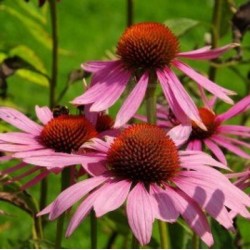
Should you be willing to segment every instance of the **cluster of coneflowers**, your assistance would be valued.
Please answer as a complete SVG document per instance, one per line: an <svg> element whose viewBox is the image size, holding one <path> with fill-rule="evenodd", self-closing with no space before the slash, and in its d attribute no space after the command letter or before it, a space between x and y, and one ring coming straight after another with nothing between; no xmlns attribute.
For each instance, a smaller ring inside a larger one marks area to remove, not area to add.
<svg viewBox="0 0 250 250"><path fill-rule="evenodd" d="M9 174L21 169L26 169L23 173L14 177L14 181L38 172L30 181L23 185L22 189L28 188L45 178L51 173L59 173L65 168L69 168L71 177L70 186L58 195L56 199L37 215L49 214L50 221L56 219L76 203L81 200L67 227L66 236L70 236L83 220L93 210L97 218L120 208L126 215L133 234L141 245L149 244L155 219L169 223L175 223L181 216L197 235L209 246L213 246L213 239L207 217L211 216L228 230L234 230L233 218L238 215L249 218L250 197L241 190L246 188L249 177L249 170L239 173L225 174L225 171L233 171L227 163L223 148L240 157L250 159L247 149L250 144L243 140L250 138L250 127L238 125L226 125L226 121L250 108L250 95L235 104L229 96L235 93L216 84L187 65L182 59L203 60L215 59L237 45L233 44L211 50L210 46L187 52L179 52L179 41L169 28L159 23L146 22L133 25L125 30L117 45L117 59L112 61L93 61L82 64L83 69L92 74L92 79L86 91L71 102L78 108L78 114L72 114L65 108L51 110L47 107L35 107L38 124L15 109L4 107L0 107L0 118L21 131L0 134L0 151L6 153L0 161L8 161L14 158L20 160L19 164L1 171ZM203 105L199 108L187 92L173 69L179 70L193 80L200 92ZM116 116L112 118L105 111L116 103L126 89L130 91ZM220 114L215 114L214 107L219 99L233 105L229 110ZM156 104L156 91L159 85L168 105ZM142 103L146 108L146 116L136 114ZM235 185L230 181L230 177L239 179ZM205 90L212 94L212 98L206 98ZM79 182L78 177L83 175L87 177ZM134 125L129 121L137 119ZM80 164L81 169L75 168Z"/></svg>

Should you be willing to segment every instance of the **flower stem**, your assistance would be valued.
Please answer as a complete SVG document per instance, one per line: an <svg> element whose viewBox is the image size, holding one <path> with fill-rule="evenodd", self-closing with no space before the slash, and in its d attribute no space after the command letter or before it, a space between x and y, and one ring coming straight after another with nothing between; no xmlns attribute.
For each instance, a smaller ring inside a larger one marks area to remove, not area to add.
<svg viewBox="0 0 250 250"><path fill-rule="evenodd" d="M161 249L170 249L171 247L169 235L169 232L167 223L166 223L162 221L158 220L158 224L160 237L160 243Z"/></svg>
<svg viewBox="0 0 250 250"><path fill-rule="evenodd" d="M213 49L214 48L218 47L219 43L220 35L220 31L222 10L223 0L215 0L214 3L213 15L212 22L212 44L211 44ZM208 75L210 80L214 81L216 77L217 69L217 68L212 66L209 69L209 71Z"/></svg>
<svg viewBox="0 0 250 250"><path fill-rule="evenodd" d="M194 231L192 239L192 245L193 249L199 249L200 241L198 236Z"/></svg>
<svg viewBox="0 0 250 250"><path fill-rule="evenodd" d="M91 230L91 249L97 249L97 219L93 210L92 210L90 214L90 218Z"/></svg>
<svg viewBox="0 0 250 250"><path fill-rule="evenodd" d="M63 228L65 216L65 213L63 213L59 218L57 221L56 237L55 242L55 248L57 249L61 248L61 243L63 235ZM70 183L70 167L66 167L68 168L63 169L61 176L61 191L62 191L68 187Z"/></svg>
<svg viewBox="0 0 250 250"><path fill-rule="evenodd" d="M156 93L155 95L156 90L157 82L155 78L156 77L150 77L150 82L149 82L146 94L146 108L147 118L147 122L151 124L155 124L156 122Z"/></svg>

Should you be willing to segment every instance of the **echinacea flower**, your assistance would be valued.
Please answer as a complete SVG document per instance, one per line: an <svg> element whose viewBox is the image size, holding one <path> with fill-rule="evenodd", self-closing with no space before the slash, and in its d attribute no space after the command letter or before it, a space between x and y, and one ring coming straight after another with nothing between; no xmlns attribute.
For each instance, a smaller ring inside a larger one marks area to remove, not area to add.
<svg viewBox="0 0 250 250"><path fill-rule="evenodd" d="M179 151L174 142L162 129L154 125L146 124L135 124L123 130L119 136L113 139L109 137L105 142L99 139L94 139L92 143L87 143L85 146L95 150L100 157L103 170L103 175L94 176L73 185L61 193L56 200L38 214L41 215L49 213L49 219L55 219L72 206L76 202L84 198L72 218L67 229L66 236L70 236L80 223L89 213L93 208L98 218L120 207L126 202L126 212L130 228L141 245L149 243L151 237L153 222L157 219L171 223L175 222L179 216L183 217L191 228L195 231L208 246L213 245L213 238L204 211L205 211L226 228L233 230L232 220L229 216L228 208L245 217L250 218L250 214L245 206L250 206L250 198L239 189L234 186L226 177L212 166L220 168L227 169L224 165L203 152L195 151Z"/></svg>
<svg viewBox="0 0 250 250"><path fill-rule="evenodd" d="M201 118L204 125L206 126L207 130L203 130L197 126L194 122L190 121L191 131L187 129L183 130L186 134L183 133L183 140L187 140L187 149L192 150L203 150L203 145L207 147L215 156L221 162L226 165L227 163L225 156L221 148L222 147L235 154L246 159L250 159L250 154L244 151L242 148L248 149L250 148L250 144L244 140L250 140L250 127L242 125L224 124L229 120L234 117L246 111L250 108L250 95L248 95L226 111L225 113L217 114L213 111L214 101L212 105L207 105L204 100L205 106L198 109ZM157 124L162 126L164 128L170 129L176 126L181 123L176 117L173 117L173 113L166 108L162 106L158 105L157 115L158 119ZM145 117L139 115L135 117L145 121ZM234 138L236 136L240 137L241 139Z"/></svg>
<svg viewBox="0 0 250 250"><path fill-rule="evenodd" d="M76 105L91 104L90 111L102 111L112 106L119 98L124 91L127 85L131 79L135 78L136 84L119 111L116 118L115 127L119 127L125 124L136 112L143 100L146 92L149 87L150 79L158 79L168 103L177 117L180 110L200 127L204 128L199 115L197 108L172 69L174 67L184 73L214 95L228 103L234 103L228 96L235 93L217 85L202 75L198 73L179 59L184 58L199 60L208 60L216 58L228 50L236 46L234 43L217 49L212 49L208 46L203 48L187 52L179 52L179 41L169 28L162 24L151 22L146 22L133 25L126 29L119 41L117 47L117 52L118 60L108 61L96 61L88 62L82 65L83 69L94 74L93 76L90 88L82 95L74 99L72 103Z"/></svg>
<svg viewBox="0 0 250 250"><path fill-rule="evenodd" d="M59 110L55 109L53 112L47 107L41 107L35 106L36 114L42 125L36 123L18 111L11 108L0 107L0 118L6 122L21 130L23 132L16 132L0 133L0 150L11 153L11 157L21 159L24 163L20 163L20 166L25 166L29 163L38 166L32 170L35 171L41 167L45 167L51 171L57 172L63 169L64 167L82 163L82 159L83 157L81 147L84 143L100 134L110 130L113 123L111 118L104 114L94 113L90 113L86 110L86 115L70 115L67 110ZM32 158L31 162L25 160ZM19 169L18 167L13 169Z"/></svg>

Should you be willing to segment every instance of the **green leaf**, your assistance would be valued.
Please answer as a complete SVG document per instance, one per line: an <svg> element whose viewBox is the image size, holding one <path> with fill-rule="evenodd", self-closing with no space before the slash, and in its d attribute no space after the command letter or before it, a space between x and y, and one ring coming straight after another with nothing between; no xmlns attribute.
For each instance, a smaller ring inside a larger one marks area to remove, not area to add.
<svg viewBox="0 0 250 250"><path fill-rule="evenodd" d="M42 86L47 87L49 86L49 82L47 78L44 76L40 74L30 70L26 69L20 69L16 71L16 74L21 77L29 81Z"/></svg>
<svg viewBox="0 0 250 250"><path fill-rule="evenodd" d="M0 63L1 63L7 58L7 54L0 52Z"/></svg>
<svg viewBox="0 0 250 250"><path fill-rule="evenodd" d="M173 32L175 35L179 37L183 35L193 28L197 26L197 25L201 23L197 20L186 18L180 18L176 19L169 19L164 22L164 24L170 28Z"/></svg>
<svg viewBox="0 0 250 250"><path fill-rule="evenodd" d="M52 40L50 35L43 27L33 20L26 15L21 13L10 7L2 5L1 7L0 5L0 11L5 11L11 15L16 18L25 26L26 26L27 30L34 38L35 39L42 44L42 45L51 50L52 48Z"/></svg>
<svg viewBox="0 0 250 250"><path fill-rule="evenodd" d="M46 68L45 67L40 57L30 48L24 45L19 45L10 50L9 54L11 55L9 56L18 56L23 59L31 65L37 70L42 73L47 74Z"/></svg>

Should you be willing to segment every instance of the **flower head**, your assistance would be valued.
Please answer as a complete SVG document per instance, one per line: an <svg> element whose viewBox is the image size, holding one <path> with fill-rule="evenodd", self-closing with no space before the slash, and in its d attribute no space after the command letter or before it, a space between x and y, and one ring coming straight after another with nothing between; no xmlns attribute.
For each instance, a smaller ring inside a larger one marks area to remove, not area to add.
<svg viewBox="0 0 250 250"><path fill-rule="evenodd" d="M198 112L197 108L172 69L174 67L181 71L207 90L228 103L232 103L232 100L227 96L235 93L219 86L195 71L178 58L187 58L197 60L203 60L216 58L226 51L236 46L234 43L221 48L213 49L206 47L196 50L183 53L179 52L179 41L169 28L162 24L151 22L146 22L133 25L126 29L118 42L117 51L118 60L102 62L101 61L91 62L81 65L87 71L93 73L92 81L89 89L82 95L74 99L72 103L77 105L90 104L90 111L99 111L104 110L112 106L119 98L125 89L130 80L135 79L136 85L127 98L118 113L116 119L114 126L119 127L125 124L136 112L142 102L148 87L150 79L158 80L163 90L165 96L171 108L176 115L181 117L180 113L186 115L200 127L205 129Z"/></svg>
<svg viewBox="0 0 250 250"><path fill-rule="evenodd" d="M41 215L49 213L49 218L54 219L59 216L76 202L85 197L71 220L65 235L70 236L93 207L97 217L101 216L120 207L127 199L126 211L130 227L141 245L147 244L150 240L152 232L152 226L155 219L174 223L181 215L190 226L209 247L213 244L213 238L203 210L207 212L227 229L233 229L232 219L230 218L228 209L249 218L250 214L245 206L250 206L250 198L232 184L225 176L211 166L228 169L223 164L216 161L207 154L197 151L179 151L174 142L162 129L154 125L144 124L137 124L127 128L116 138L110 138L105 142L99 139L94 139L92 143L87 143L85 146L95 150L103 169L103 174L91 177L72 186L61 193L55 201L38 214Z"/></svg>
<svg viewBox="0 0 250 250"><path fill-rule="evenodd" d="M204 102L205 106L198 109L201 118L204 125L206 126L207 130L203 130L197 126L194 122L190 121L191 130L187 130L183 136L187 142L187 148L192 150L202 150L204 144L223 164L227 164L226 159L221 147L226 149L239 156L250 160L250 155L242 149L246 149L250 148L250 144L243 140L250 139L250 129L248 126L228 124L225 124L225 122L238 115L242 113L247 111L250 107L250 95L244 98L237 103L232 107L225 112L217 115L213 109L215 103L211 106ZM158 107L158 124L165 128L170 129L181 123L178 119L174 119L170 116L173 114L163 107ZM136 116L138 118L144 120L144 117ZM242 139L235 138L236 136Z"/></svg>
<svg viewBox="0 0 250 250"><path fill-rule="evenodd" d="M86 111L86 115L71 115L64 109L56 109L52 111L47 107L41 107L36 106L36 114L42 125L36 123L18 111L11 108L0 107L0 118L17 128L21 130L21 132L16 132L0 133L0 150L11 153L11 157L20 159L24 162L39 166L39 167L44 167L50 170L58 172L64 167L82 163L83 156L81 146L89 140L95 137L100 136L108 132L108 134L112 134L112 120L109 116L102 113L93 113Z"/></svg>

